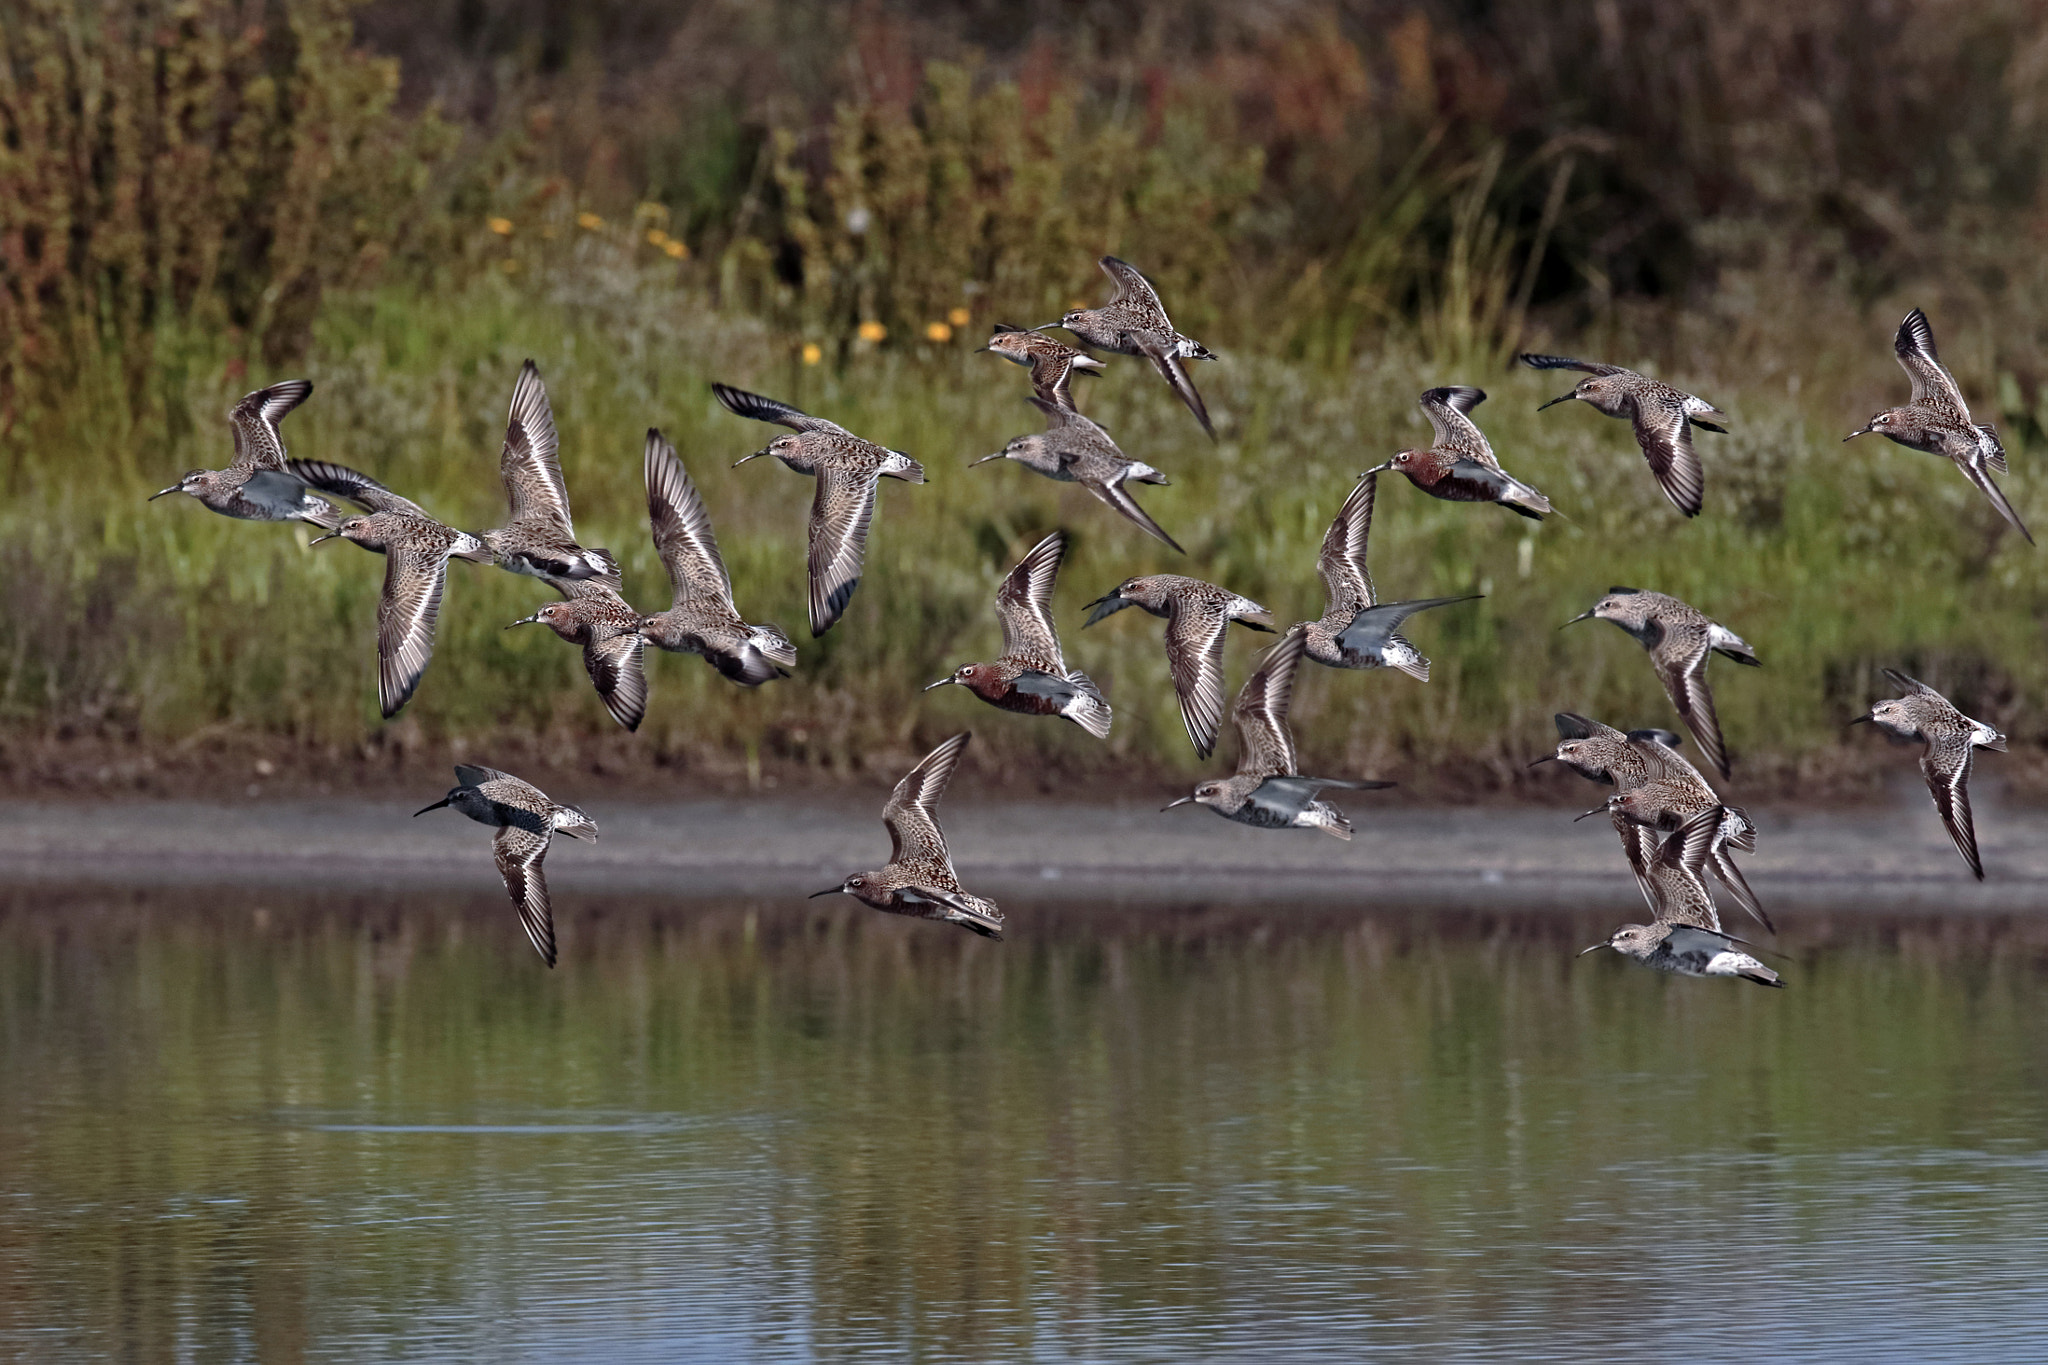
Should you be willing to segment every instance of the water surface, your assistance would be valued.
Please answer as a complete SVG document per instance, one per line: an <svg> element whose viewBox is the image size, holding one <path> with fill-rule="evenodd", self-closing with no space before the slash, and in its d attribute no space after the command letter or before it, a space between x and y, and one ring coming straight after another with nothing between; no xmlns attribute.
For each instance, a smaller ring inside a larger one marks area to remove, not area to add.
<svg viewBox="0 0 2048 1365"><path fill-rule="evenodd" d="M592 896L561 907L562 968L547 972L495 897L19 890L0 902L0 1353L14 1358L456 1360L831 1358L1171 1360L1374 1354L1512 1359L2042 1359L2048 1343L2048 917L1785 915L1789 990L1671 979L1575 951L1618 916L1231 906L1127 907L1010 901L1016 936L1003 945L830 902L698 905Z"/></svg>

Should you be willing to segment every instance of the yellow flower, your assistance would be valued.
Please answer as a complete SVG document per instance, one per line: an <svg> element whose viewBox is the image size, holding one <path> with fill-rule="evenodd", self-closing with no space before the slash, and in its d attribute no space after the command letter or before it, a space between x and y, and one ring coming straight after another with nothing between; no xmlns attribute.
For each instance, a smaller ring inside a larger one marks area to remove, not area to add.
<svg viewBox="0 0 2048 1365"><path fill-rule="evenodd" d="M645 235L645 240L650 244L657 247L663 247L669 239L665 232L659 229L649 229Z"/></svg>
<svg viewBox="0 0 2048 1365"><path fill-rule="evenodd" d="M952 336L952 329L946 322L934 321L926 325L925 332L926 339L935 343L943 343L949 341Z"/></svg>
<svg viewBox="0 0 2048 1365"><path fill-rule="evenodd" d="M857 336L863 341L874 343L879 343L887 337L887 328L880 322L873 319L861 322L857 329Z"/></svg>
<svg viewBox="0 0 2048 1365"><path fill-rule="evenodd" d="M949 312L947 320L955 328L967 326L971 321L972 315L969 309L965 307L955 307Z"/></svg>
<svg viewBox="0 0 2048 1365"><path fill-rule="evenodd" d="M822 347L815 343L806 343L802 346L800 354L802 361L806 366L814 366L820 363L823 357Z"/></svg>
<svg viewBox="0 0 2048 1365"><path fill-rule="evenodd" d="M578 226L586 230L596 230L604 227L604 219L593 212L585 211L579 213L575 220Z"/></svg>
<svg viewBox="0 0 2048 1365"><path fill-rule="evenodd" d="M682 241L671 238L662 245L663 251L671 258L677 260L684 260L689 254L688 248Z"/></svg>
<svg viewBox="0 0 2048 1365"><path fill-rule="evenodd" d="M507 258L500 262L500 269L508 275L515 274L520 268L520 263L515 259Z"/></svg>
<svg viewBox="0 0 2048 1365"><path fill-rule="evenodd" d="M496 216L487 217L487 225L490 231L501 236L510 236L513 230L513 225L510 219Z"/></svg>

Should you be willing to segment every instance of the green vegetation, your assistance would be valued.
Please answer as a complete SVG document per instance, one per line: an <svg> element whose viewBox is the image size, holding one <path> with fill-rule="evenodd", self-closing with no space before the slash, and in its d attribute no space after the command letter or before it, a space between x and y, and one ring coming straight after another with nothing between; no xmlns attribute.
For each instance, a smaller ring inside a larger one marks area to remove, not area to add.
<svg viewBox="0 0 2048 1365"><path fill-rule="evenodd" d="M1847 431L1904 391L1888 350L1897 315L1922 302L1967 393L2007 437L2014 505L2048 532L2048 503L2031 468L2043 432L2031 265L1998 245L2027 168L1991 166L1941 227L1951 258L1902 247L1867 269L1857 239L1805 223L1799 258L1751 251L1769 224L1819 212L1754 195L1670 250L1712 281L1645 293L1587 235L1619 197L1599 149L1543 149L1467 115L1418 112L1368 68L1407 41L1440 63L1454 34L1410 31L1382 53L1342 38L1195 65L1119 106L1079 64L1066 82L965 59L930 63L897 94L845 94L815 119L695 110L690 129L728 129L715 164L666 160L652 135L629 148L633 193L605 198L618 158L576 181L574 151L539 100L469 127L394 102L395 68L348 47L345 5L292 0L280 35L226 28L230 6L196 3L122 31L81 0L46 0L1 25L1 458L0 746L80 737L149 747L247 741L329 756L486 750L571 763L886 769L942 734L972 724L978 761L1025 781L1103 770L1192 772L1153 623L1130 614L1081 633L1079 604L1144 569L1207 575L1296 619L1321 612L1315 547L1358 471L1427 436L1413 398L1435 383L1477 382L1494 396L1476 415L1510 470L1550 494L1565 515L1540 526L1382 481L1371 564L1385 595L1487 594L1413 624L1434 680L1312 671L1297 700L1298 730L1315 767L1414 780L1432 768L1507 783L1548 735L1548 714L1569 707L1628 724L1669 723L1669 709L1633 643L1597 625L1555 632L1613 582L1686 597L1751 640L1767 667L1715 678L1740 777L1819 778L1842 766L1841 721L1865 705L1881 665L1906 666L2018 737L2048 733L2038 562L1945 464ZM746 693L684 656L652 658L654 704L638 737L611 726L570 648L540 631L503 632L547 595L535 582L455 564L432 670L399 722L375 719L372 624L381 560L146 494L229 452L222 412L249 387L304 372L317 392L284 426L293 453L360 466L461 526L491 523L505 402L520 359L533 355L550 384L581 533L621 554L632 601L666 603L638 488L641 432L662 426L707 495L744 613L799 626L808 484L767 462L728 468L772 435L709 401L714 377L790 400L924 460L931 484L884 487L865 580L843 624L802 652L796 678ZM971 350L995 321L1035 324L1105 289L1092 257L1117 252L1155 277L1179 323L1225 357L1195 374L1224 433L1215 447L1140 362L1080 382L1082 406L1174 482L1144 500L1192 554L1181 562L1074 489L971 460L1035 425L1021 372ZM1119 719L1110 744L917 687L996 647L993 584L1052 525L1076 533L1058 601L1070 656L1107 685ZM1708 512L1692 524L1669 512L1622 425L1574 405L1534 415L1563 379L1505 368L1518 343L1641 365L1698 390L1736 415L1730 436L1703 435ZM1246 90L1315 71L1331 107L1249 117ZM1970 147L2030 116L2008 80L1996 127L1972 114ZM154 34L156 65L116 60L138 33ZM1259 642L1233 640L1233 684ZM77 90L101 91L101 113L78 115Z"/></svg>

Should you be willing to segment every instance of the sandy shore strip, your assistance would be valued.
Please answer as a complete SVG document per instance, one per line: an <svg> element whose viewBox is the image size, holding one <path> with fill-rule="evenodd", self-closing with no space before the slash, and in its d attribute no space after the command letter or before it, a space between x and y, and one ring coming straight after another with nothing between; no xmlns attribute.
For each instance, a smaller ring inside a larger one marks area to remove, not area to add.
<svg viewBox="0 0 2048 1365"><path fill-rule="evenodd" d="M1577 823L1557 808L1419 809L1363 799L1350 803L1358 834L1349 844L1308 832L1257 831L1225 822L1202 810L1065 803L949 803L942 813L956 863L967 883L994 894L1066 892L1081 900L1334 902L1576 907L1596 903L1639 904L1614 834L1601 816ZM322 799L240 803L0 801L0 872L18 883L487 888L496 884L487 830L444 810L415 821L409 807L384 801ZM1815 813L1755 808L1760 850L1741 862L1765 904L1982 911L2048 909L2048 812L1980 798L1977 823L1989 880L1973 882L1923 794L1902 787L1885 807ZM804 894L886 861L890 843L870 802L794 798L623 804L583 803L603 831L596 844L557 839L547 867L554 885L684 897Z"/></svg>

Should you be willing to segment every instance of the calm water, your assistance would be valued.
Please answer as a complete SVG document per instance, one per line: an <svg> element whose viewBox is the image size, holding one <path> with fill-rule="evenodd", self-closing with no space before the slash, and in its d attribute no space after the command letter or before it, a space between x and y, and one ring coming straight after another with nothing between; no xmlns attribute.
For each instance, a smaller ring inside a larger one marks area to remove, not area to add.
<svg viewBox="0 0 2048 1365"><path fill-rule="evenodd" d="M1885 921L1786 913L1790 990L1669 979L1572 950L1602 935L1615 916L1371 913L1320 907L1141 909L1012 903L1016 938L1000 945L831 903L693 906L562 895L563 968L547 973L498 899L78 892L0 898L0 1355L23 1359L995 1359L1182 1360L1324 1354L1517 1359L2044 1359L2048 1343L2048 918Z"/></svg>

